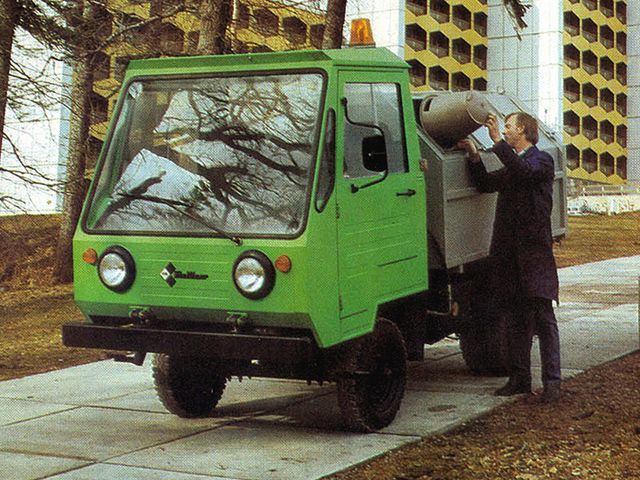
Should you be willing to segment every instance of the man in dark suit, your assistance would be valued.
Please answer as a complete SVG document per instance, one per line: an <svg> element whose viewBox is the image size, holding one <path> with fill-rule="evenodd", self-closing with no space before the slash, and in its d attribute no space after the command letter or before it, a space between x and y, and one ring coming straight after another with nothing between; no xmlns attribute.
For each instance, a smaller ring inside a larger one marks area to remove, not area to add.
<svg viewBox="0 0 640 480"><path fill-rule="evenodd" d="M531 392L530 356L533 334L539 335L544 390L542 401L551 402L560 398L560 352L558 328L552 305L553 300L558 300L558 277L552 246L551 219L554 166L550 155L537 149L538 127L536 119L525 113L517 112L506 116L503 140L501 137L496 117L489 114L486 126L494 143L492 150L503 164L503 168L490 173L486 170L475 145L471 139L463 140L457 145L467 151L469 158L469 170L473 181L480 192L499 192L498 197L490 255L492 263L492 277L491 286L496 308L508 316L510 371L509 383L496 391L495 395L506 396Z"/></svg>

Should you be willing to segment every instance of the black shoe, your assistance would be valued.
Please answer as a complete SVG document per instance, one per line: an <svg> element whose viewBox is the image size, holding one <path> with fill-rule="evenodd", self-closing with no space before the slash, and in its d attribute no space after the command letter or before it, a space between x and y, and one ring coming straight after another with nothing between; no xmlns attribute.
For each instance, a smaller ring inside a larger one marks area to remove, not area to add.
<svg viewBox="0 0 640 480"><path fill-rule="evenodd" d="M543 403L553 403L559 400L561 396L561 389L559 383L549 384L544 386L544 390L540 400Z"/></svg>
<svg viewBox="0 0 640 480"><path fill-rule="evenodd" d="M514 381L510 379L507 384L500 388L495 391L493 395L500 396L511 396L519 394L531 394L531 385L529 382L521 381Z"/></svg>

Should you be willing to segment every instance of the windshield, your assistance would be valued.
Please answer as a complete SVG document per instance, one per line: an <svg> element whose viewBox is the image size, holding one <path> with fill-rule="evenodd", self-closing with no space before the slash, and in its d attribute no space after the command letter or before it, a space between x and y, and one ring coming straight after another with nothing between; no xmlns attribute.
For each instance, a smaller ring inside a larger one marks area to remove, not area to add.
<svg viewBox="0 0 640 480"><path fill-rule="evenodd" d="M322 75L315 73L134 81L128 88L98 179L86 220L86 226L91 230L129 233L142 232L226 235L294 235L302 229L305 216L319 120L323 83Z"/></svg>

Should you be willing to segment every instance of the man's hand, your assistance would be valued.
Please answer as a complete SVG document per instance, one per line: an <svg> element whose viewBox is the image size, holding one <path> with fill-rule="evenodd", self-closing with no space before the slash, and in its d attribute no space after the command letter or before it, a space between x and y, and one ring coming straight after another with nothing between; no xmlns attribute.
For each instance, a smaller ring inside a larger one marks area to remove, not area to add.
<svg viewBox="0 0 640 480"><path fill-rule="evenodd" d="M469 157L472 162L477 162L481 160L476 146L472 139L466 138L461 140L457 143L457 147L466 151Z"/></svg>
<svg viewBox="0 0 640 480"><path fill-rule="evenodd" d="M494 143L498 143L501 139L501 136L497 119L494 114L489 114L485 123L485 125L488 129L490 138Z"/></svg>

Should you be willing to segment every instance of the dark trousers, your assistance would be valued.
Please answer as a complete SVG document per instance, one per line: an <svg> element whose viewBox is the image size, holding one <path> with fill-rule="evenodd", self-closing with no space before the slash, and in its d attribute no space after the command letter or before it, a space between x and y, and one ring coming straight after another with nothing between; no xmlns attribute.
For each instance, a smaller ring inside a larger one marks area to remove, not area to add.
<svg viewBox="0 0 640 480"><path fill-rule="evenodd" d="M510 367L510 377L513 381L527 383L531 383L531 353L532 341L534 334L538 334L542 369L542 381L544 386L555 383L559 383L561 379L560 364L560 348L558 328L551 300L537 297L516 297L511 298L505 307L507 318L509 341Z"/></svg>

